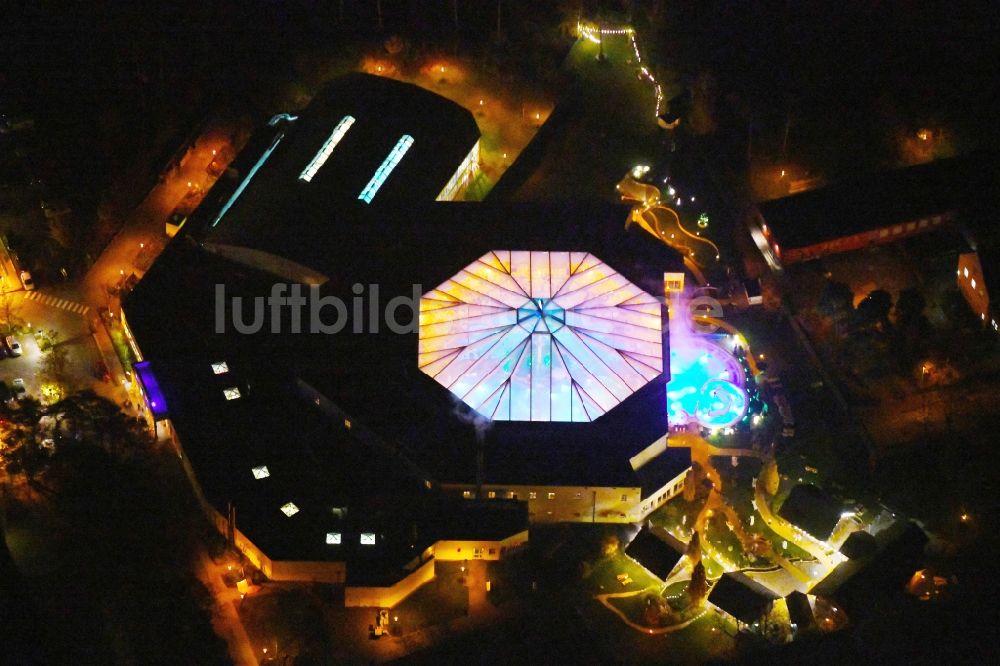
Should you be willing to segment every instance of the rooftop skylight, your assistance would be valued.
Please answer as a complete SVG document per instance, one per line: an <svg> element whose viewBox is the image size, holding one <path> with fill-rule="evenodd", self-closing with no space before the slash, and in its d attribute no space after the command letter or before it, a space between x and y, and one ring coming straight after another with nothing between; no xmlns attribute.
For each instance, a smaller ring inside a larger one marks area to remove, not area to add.
<svg viewBox="0 0 1000 666"><path fill-rule="evenodd" d="M371 179L358 197L358 199L370 204L379 189L412 145L414 141L413 137L409 135L403 135L399 140L379 167Z"/></svg>
<svg viewBox="0 0 1000 666"><path fill-rule="evenodd" d="M356 119L352 116L346 114L337 124L330 135L300 175L299 179L309 183L317 172L325 163L337 145L343 138L354 123Z"/></svg>

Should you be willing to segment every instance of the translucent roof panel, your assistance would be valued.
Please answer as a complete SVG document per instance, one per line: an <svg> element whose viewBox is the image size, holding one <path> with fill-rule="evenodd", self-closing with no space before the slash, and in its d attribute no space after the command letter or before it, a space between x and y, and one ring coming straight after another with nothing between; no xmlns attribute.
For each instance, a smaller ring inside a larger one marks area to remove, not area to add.
<svg viewBox="0 0 1000 666"><path fill-rule="evenodd" d="M299 512L299 508L292 502L289 502L285 504L279 509L288 517L292 517Z"/></svg>
<svg viewBox="0 0 1000 666"><path fill-rule="evenodd" d="M226 361L219 361L221 362L212 363L211 366L213 373L217 375L222 374L228 373L229 369L228 365Z"/></svg>
<svg viewBox="0 0 1000 666"><path fill-rule="evenodd" d="M226 389L223 389L223 393L226 400L233 400L241 398L241 393L238 387L231 387Z"/></svg>
<svg viewBox="0 0 1000 666"><path fill-rule="evenodd" d="M340 532L326 532L326 544L331 545L338 545L342 543L342 536Z"/></svg>
<svg viewBox="0 0 1000 666"><path fill-rule="evenodd" d="M418 366L483 416L495 420L526 421L593 421L663 372L661 304L590 253L578 252L493 251L478 259L450 279L423 295L420 301Z"/></svg>
<svg viewBox="0 0 1000 666"><path fill-rule="evenodd" d="M251 468L252 473L255 479L259 480L270 477L270 473L266 465L262 465Z"/></svg>
<svg viewBox="0 0 1000 666"><path fill-rule="evenodd" d="M414 141L413 137L409 135L403 135L398 141L382 163L366 186L358 196L358 200L363 200L366 204L370 204L378 191L412 145Z"/></svg>
<svg viewBox="0 0 1000 666"><path fill-rule="evenodd" d="M310 182L317 172L323 166L338 144L343 138L356 120L353 116L347 115L342 118L337 124L330 135L299 176L300 180Z"/></svg>

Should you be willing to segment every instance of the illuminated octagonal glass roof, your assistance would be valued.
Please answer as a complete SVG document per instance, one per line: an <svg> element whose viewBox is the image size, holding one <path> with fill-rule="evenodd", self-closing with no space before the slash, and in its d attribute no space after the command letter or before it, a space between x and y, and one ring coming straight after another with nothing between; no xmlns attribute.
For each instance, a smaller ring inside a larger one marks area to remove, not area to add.
<svg viewBox="0 0 1000 666"><path fill-rule="evenodd" d="M483 416L496 420L525 421L592 421L607 412L662 372L662 323L660 303L594 256L583 252L490 251L420 299L418 366Z"/></svg>

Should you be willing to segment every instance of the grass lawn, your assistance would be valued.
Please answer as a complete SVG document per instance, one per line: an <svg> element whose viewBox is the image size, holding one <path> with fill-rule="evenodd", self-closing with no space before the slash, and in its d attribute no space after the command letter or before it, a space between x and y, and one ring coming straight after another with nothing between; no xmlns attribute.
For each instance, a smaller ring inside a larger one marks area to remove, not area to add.
<svg viewBox="0 0 1000 666"><path fill-rule="evenodd" d="M660 585L661 582L630 558L620 552L612 556L598 560L584 582L592 594L613 593L638 590ZM624 586L615 578L620 574L626 574L631 578L632 582Z"/></svg>

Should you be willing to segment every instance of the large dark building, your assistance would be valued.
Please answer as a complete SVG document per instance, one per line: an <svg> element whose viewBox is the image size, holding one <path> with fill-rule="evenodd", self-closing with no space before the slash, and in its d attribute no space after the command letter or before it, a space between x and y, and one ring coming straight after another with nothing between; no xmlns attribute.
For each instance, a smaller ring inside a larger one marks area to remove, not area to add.
<svg viewBox="0 0 1000 666"><path fill-rule="evenodd" d="M335 82L299 115L276 117L242 154L123 304L123 316L144 364L139 371L151 410L171 433L207 506L221 528L270 576L387 586L420 569L427 558L499 557L525 540L525 510L532 520L633 522L679 491L690 460L686 449L666 449L666 313L660 301L664 272L680 269L678 255L640 230L625 231L626 208L598 203L547 205L434 201L450 183L465 180L478 135L469 112L423 90L376 77L354 75ZM296 293L304 300L296 316L286 299ZM271 295L286 297L282 306L263 301Z"/></svg>

